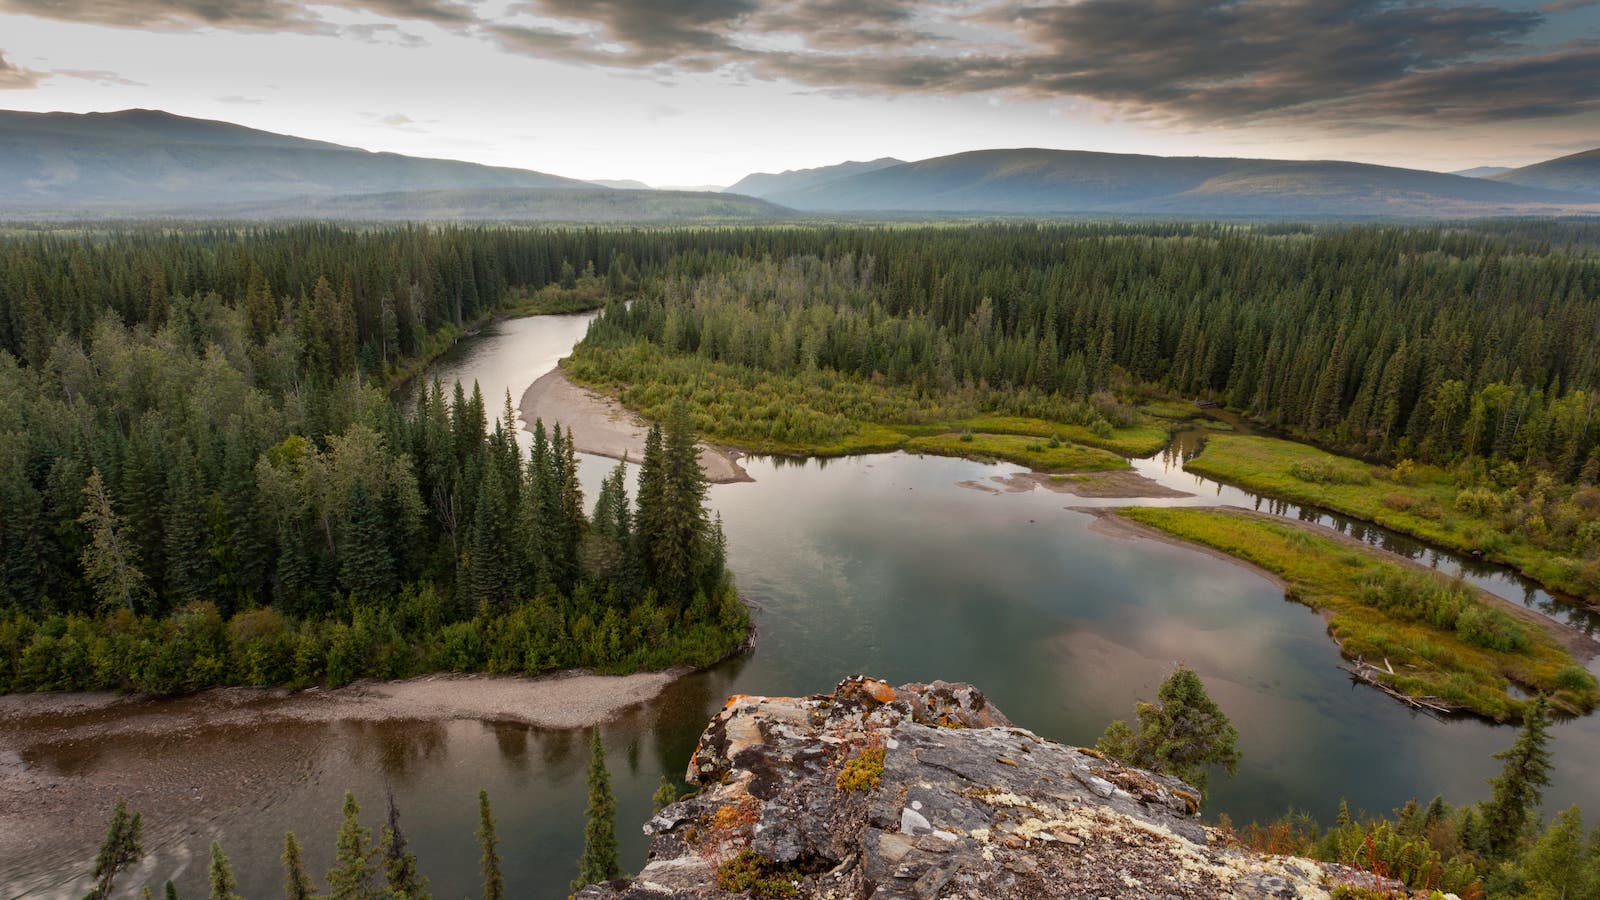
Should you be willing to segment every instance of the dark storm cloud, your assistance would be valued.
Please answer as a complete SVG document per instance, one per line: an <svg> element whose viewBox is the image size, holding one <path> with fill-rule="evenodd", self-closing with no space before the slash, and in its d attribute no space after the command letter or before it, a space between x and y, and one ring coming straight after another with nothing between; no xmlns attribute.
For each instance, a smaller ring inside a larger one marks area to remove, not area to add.
<svg viewBox="0 0 1600 900"><path fill-rule="evenodd" d="M35 87L44 75L19 67L6 60L4 53L0 51L0 90L7 89L29 89Z"/></svg>
<svg viewBox="0 0 1600 900"><path fill-rule="evenodd" d="M845 91L955 95L988 92L1031 98L1088 98L1136 115L1195 123L1239 123L1276 120L1321 121L1332 128L1431 119L1466 122L1568 115L1593 110L1600 88L1587 13L1572 11L1598 0L1549 0L1540 10L1503 8L1480 0L1085 0L666 0L519 0L504 19L481 20L463 0L329 0L330 4L402 21L424 21L487 39L516 54L609 68L647 70L657 77L711 71ZM322 31L331 28L302 5L283 0L0 0L0 11L147 28L223 27L244 30ZM1527 42L1571 26L1575 43L1556 48Z"/></svg>
<svg viewBox="0 0 1600 900"><path fill-rule="evenodd" d="M157 30L189 30L200 26L249 31L331 31L326 25L303 4L286 0L0 0L0 12L68 21ZM366 11L394 18L429 21L445 25L462 25L475 20L469 5L453 0L331 0L323 5Z"/></svg>

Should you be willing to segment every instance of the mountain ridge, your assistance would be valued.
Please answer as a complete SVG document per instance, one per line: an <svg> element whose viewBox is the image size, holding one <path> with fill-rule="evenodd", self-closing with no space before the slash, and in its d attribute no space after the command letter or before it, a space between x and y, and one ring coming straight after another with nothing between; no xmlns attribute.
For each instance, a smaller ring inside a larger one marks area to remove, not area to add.
<svg viewBox="0 0 1600 900"><path fill-rule="evenodd" d="M1595 148L1511 170L1492 177L1497 181L1529 187L1573 192L1600 198L1600 148Z"/></svg>
<svg viewBox="0 0 1600 900"><path fill-rule="evenodd" d="M1590 198L1539 188L1427 171L1332 160L1308 161L1210 157L1171 157L1032 148L971 151L873 170L767 196L771 201L807 212L882 212L1051 214L1098 213L1252 216L1422 216L1547 214L1591 205Z"/></svg>

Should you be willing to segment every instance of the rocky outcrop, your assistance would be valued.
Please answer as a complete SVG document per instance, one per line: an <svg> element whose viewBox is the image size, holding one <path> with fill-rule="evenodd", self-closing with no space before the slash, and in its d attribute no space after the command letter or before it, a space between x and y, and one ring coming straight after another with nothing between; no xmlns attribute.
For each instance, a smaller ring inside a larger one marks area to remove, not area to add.
<svg viewBox="0 0 1600 900"><path fill-rule="evenodd" d="M635 879L590 886L577 895L584 900L711 900L730 897L905 898L1320 898L1354 877L1372 888L1371 877L1300 858L1263 856L1220 846L1198 817L1198 792L1180 781L1118 764L1091 750L1066 747L1016 727L973 686L940 682L900 686L860 677L844 680L833 693L796 699L735 695L709 725L690 762L688 777L701 790L665 809L644 826L652 841L648 863Z"/></svg>

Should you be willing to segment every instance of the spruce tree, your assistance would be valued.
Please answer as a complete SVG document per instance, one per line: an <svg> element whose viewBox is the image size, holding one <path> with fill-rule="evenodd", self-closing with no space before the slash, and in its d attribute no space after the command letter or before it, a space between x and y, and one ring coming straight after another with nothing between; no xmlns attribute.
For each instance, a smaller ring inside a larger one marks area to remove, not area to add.
<svg viewBox="0 0 1600 900"><path fill-rule="evenodd" d="M326 877L329 890L329 900L366 900L376 895L376 849L372 846L370 829L362 826L359 820L359 807L353 794L347 791L344 796L342 821L336 839L336 864Z"/></svg>
<svg viewBox="0 0 1600 900"><path fill-rule="evenodd" d="M605 761L604 748L598 724L592 731L592 755L587 779L588 793L584 834L584 847L579 860L579 876L573 883L574 892L589 884L611 880L619 875L618 851L614 825L616 806Z"/></svg>
<svg viewBox="0 0 1600 900"><path fill-rule="evenodd" d="M659 785L652 796L652 809L654 815L677 800L677 793L675 785L663 774L660 779Z"/></svg>
<svg viewBox="0 0 1600 900"><path fill-rule="evenodd" d="M1548 747L1548 702L1541 693L1525 710L1523 727L1513 745L1494 756L1503 761L1502 774L1491 780L1493 792L1483 811L1487 847L1493 853L1505 853L1521 840L1533 812L1542 800L1542 789L1550 784L1551 756Z"/></svg>
<svg viewBox="0 0 1600 900"><path fill-rule="evenodd" d="M88 900L105 900L111 896L117 874L122 870L135 864L143 857L141 815L136 813L129 817L125 800L118 800L115 805L112 818L96 859L92 875L96 883L87 896Z"/></svg>
<svg viewBox="0 0 1600 900"><path fill-rule="evenodd" d="M236 892L237 883L228 860L218 842L214 840L211 844L209 870L210 900L243 900Z"/></svg>
<svg viewBox="0 0 1600 900"><path fill-rule="evenodd" d="M304 867L301 848L293 832L285 832L284 850L281 858L285 869L285 878L284 887L286 900L312 900L315 896L315 889L310 877Z"/></svg>
<svg viewBox="0 0 1600 900"><path fill-rule="evenodd" d="M400 826L398 809L392 793L388 797L388 820L381 830L379 848L382 865L389 893L394 900L429 900L430 896L426 890L427 879L420 875L415 854L411 852Z"/></svg>
<svg viewBox="0 0 1600 900"><path fill-rule="evenodd" d="M167 880L164 885L163 894L165 900L179 900L179 894L174 884L171 880Z"/></svg>
<svg viewBox="0 0 1600 900"><path fill-rule="evenodd" d="M386 533L391 524L385 521L378 501L361 481L357 481L350 491L339 539L339 579L341 588L361 601L377 601L392 596L396 588L393 559L387 544Z"/></svg>
<svg viewBox="0 0 1600 900"><path fill-rule="evenodd" d="M1136 707L1137 729L1120 720L1112 722L1096 745L1098 749L1129 764L1168 773L1205 792L1208 765L1222 765L1231 776L1236 770L1241 755L1236 746L1238 733L1221 709L1209 697L1197 673L1182 664L1160 685L1157 703L1140 702Z"/></svg>
<svg viewBox="0 0 1600 900"><path fill-rule="evenodd" d="M498 841L495 822L486 790L480 788L479 797L480 823L476 835L481 847L481 868L483 879L484 900L505 900L505 888L497 846Z"/></svg>

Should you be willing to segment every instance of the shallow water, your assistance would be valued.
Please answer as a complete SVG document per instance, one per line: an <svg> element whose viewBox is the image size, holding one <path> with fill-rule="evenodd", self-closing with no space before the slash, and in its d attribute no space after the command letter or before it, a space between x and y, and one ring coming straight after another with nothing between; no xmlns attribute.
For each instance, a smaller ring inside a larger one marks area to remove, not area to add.
<svg viewBox="0 0 1600 900"><path fill-rule="evenodd" d="M1085 744L1154 689L1178 659L1196 668L1242 733L1243 764L1236 779L1214 778L1208 813L1259 820L1296 807L1330 819L1341 796L1357 808L1385 811L1413 796L1479 800L1513 731L1469 720L1440 721L1349 681L1319 618L1254 571L1184 547L1107 535L1091 529L1092 517L1066 508L1101 503L1049 492L986 494L957 484L1018 471L1018 467L897 453L824 462L746 461L754 483L712 486L709 500L726 521L732 569L756 608L762 638L754 654L682 680L603 729L619 804L617 824L626 868L642 865L649 796L662 772L679 778L701 728L729 693L799 694L825 691L845 675L864 671L897 682L940 679L974 682L1018 723L1052 739ZM509 894L520 897L564 898L580 847L587 735L471 722L225 727L94 747L36 745L24 762L61 774L122 767L135 784L142 768L191 756L197 765L232 765L255 786L249 802L222 804L179 829L166 826L140 876L156 883L175 874L188 897L203 895L203 854L213 835L228 849L246 897L276 892L282 831L296 829L317 873L328 869L342 790L356 790L375 826L385 788L392 789L436 897L477 893L476 790L484 786L494 799ZM580 337L585 316L507 321L469 344L439 367L443 377L478 377L493 411L509 385L514 397ZM1555 728L1556 775L1545 808L1576 802L1600 810L1600 782L1583 763L1600 752L1600 720L1592 717ZM1257 504L1249 494L1195 479L1170 455L1136 462L1141 472L1202 496L1173 502ZM0 861L0 884L48 871L62 884L93 855L93 846L37 861ZM613 461L584 456L580 469L590 496ZM1468 573L1494 590L1520 590L1515 580L1491 570ZM159 826L162 810L145 809L146 821Z"/></svg>

